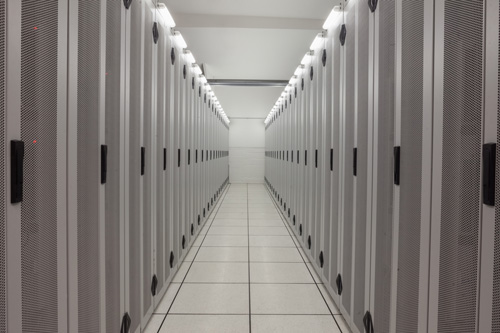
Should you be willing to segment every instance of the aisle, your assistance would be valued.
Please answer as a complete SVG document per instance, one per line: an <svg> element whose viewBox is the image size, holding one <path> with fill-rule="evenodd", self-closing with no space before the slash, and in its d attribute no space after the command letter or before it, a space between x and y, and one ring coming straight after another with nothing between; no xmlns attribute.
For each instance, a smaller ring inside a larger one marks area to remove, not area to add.
<svg viewBox="0 0 500 333"><path fill-rule="evenodd" d="M264 185L253 184L230 185L197 239L148 325L146 332L295 332L349 332L339 311L329 297L293 236L282 219Z"/></svg>

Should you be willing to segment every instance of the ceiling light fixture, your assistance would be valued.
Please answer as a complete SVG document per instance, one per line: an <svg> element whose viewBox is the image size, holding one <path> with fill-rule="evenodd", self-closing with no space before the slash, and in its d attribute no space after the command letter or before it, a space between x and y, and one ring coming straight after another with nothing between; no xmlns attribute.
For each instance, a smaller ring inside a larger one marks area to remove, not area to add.
<svg viewBox="0 0 500 333"><path fill-rule="evenodd" d="M167 7L164 3L159 3L157 6L158 11L162 17L164 21L164 22L168 27L172 28L176 26L176 24Z"/></svg>
<svg viewBox="0 0 500 333"><path fill-rule="evenodd" d="M327 30L328 29L332 27L332 26L336 21L342 12L342 7L339 5L333 8L327 19L323 25L323 29Z"/></svg>

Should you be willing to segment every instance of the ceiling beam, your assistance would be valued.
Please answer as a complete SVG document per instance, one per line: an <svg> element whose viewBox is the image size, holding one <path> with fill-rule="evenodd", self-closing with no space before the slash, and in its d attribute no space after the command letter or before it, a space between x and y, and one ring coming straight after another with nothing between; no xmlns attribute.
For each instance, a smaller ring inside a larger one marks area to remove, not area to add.
<svg viewBox="0 0 500 333"><path fill-rule="evenodd" d="M286 87L290 81L280 80L245 80L223 79L209 79L208 82L211 86L226 86L249 87Z"/></svg>
<svg viewBox="0 0 500 333"><path fill-rule="evenodd" d="M177 27L183 28L243 28L266 29L288 29L311 30L322 30L323 20L310 19L290 18L255 17L249 16L210 15L198 14L185 14L177 13L175 16Z"/></svg>

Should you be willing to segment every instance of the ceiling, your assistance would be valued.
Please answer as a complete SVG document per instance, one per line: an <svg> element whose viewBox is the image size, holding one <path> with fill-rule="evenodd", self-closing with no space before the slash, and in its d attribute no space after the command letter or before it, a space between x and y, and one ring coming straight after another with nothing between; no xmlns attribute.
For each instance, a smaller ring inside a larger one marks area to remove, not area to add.
<svg viewBox="0 0 500 333"><path fill-rule="evenodd" d="M177 25L176 29L180 31L199 64L203 64L208 79L271 80L289 80L316 35L321 31L322 25L336 2L331 0L246 0L159 0L167 5ZM244 87L216 86L212 87L229 118L260 118L264 120L283 90L283 87L252 88Z"/></svg>

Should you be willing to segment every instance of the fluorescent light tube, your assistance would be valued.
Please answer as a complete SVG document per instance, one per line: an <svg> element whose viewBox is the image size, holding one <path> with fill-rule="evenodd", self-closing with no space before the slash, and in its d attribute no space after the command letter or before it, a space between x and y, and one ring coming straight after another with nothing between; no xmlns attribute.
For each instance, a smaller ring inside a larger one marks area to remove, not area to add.
<svg viewBox="0 0 500 333"><path fill-rule="evenodd" d="M187 48L187 45L182 35L179 31L175 31L174 34L174 38L178 46L182 49L183 49Z"/></svg>
<svg viewBox="0 0 500 333"><path fill-rule="evenodd" d="M159 3L157 6L158 11L162 17L164 21L164 22L168 27L172 28L176 26L176 24L168 9L166 5L162 3Z"/></svg>
<svg viewBox="0 0 500 333"><path fill-rule="evenodd" d="M327 19L323 25L323 29L327 30L327 29L332 27L332 26L336 21L340 15L340 14L342 11L342 7L339 5L333 8L330 14Z"/></svg>

